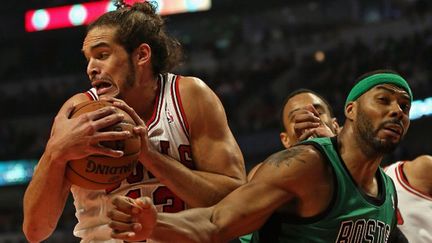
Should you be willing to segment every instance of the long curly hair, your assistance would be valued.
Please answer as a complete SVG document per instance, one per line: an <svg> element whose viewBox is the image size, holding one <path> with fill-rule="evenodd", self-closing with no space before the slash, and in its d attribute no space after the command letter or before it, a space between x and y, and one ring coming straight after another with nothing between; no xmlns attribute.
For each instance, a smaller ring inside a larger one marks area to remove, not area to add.
<svg viewBox="0 0 432 243"><path fill-rule="evenodd" d="M116 28L115 41L124 47L126 51L130 54L142 43L146 43L151 47L152 55L152 67L154 75L163 74L169 72L182 62L183 56L181 44L175 38L168 36L165 30L165 24L163 19L160 15L156 13L156 4L152 2L139 2L132 5L128 5L122 1L116 1L117 10L105 13L87 27L87 33L97 27L106 26Z"/></svg>

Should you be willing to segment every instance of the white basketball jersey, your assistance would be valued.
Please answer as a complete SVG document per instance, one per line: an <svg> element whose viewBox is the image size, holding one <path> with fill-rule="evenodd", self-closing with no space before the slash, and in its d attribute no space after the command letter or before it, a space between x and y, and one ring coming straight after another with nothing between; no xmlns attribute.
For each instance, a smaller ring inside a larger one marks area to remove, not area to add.
<svg viewBox="0 0 432 243"><path fill-rule="evenodd" d="M106 215L107 211L112 208L111 200L114 196L119 195L127 196L134 198L145 196L153 198L154 203L159 212L176 212L186 209L185 203L169 189L143 167L142 163L137 163L135 170L128 178L124 180L117 186L108 190L87 190L73 185L71 189L74 197L74 204L76 208L76 215L78 222L74 230L74 235L78 237L82 238L81 242L91 242L116 243L124 241L110 239L111 230L108 226L109 220ZM154 111L152 117L147 123L149 139L152 145L162 153L168 155L189 168L193 169L194 167L192 160L191 148L189 138L189 129L182 105L179 92L179 84L180 76L172 74L168 74L159 76L160 88L156 99ZM86 92L90 99L97 100L98 98L94 88ZM155 242L149 240L146 242Z"/></svg>
<svg viewBox="0 0 432 243"><path fill-rule="evenodd" d="M405 162L397 162L385 168L385 171L394 181L398 196L398 211L397 209L398 226L410 242L415 243L432 243L432 198L420 192L411 186L403 173L403 165L410 162Z"/></svg>

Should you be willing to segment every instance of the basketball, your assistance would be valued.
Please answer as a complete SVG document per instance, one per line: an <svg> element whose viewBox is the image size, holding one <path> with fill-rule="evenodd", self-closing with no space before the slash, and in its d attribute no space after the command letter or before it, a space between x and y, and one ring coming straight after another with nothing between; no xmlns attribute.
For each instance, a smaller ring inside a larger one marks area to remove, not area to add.
<svg viewBox="0 0 432 243"><path fill-rule="evenodd" d="M91 155L85 158L69 161L66 168L66 177L71 183L83 188L90 189L106 189L115 186L128 176L134 169L140 152L141 142L139 135L135 135L125 140L109 141L101 142L100 145L117 150L122 150L125 154L121 157L117 158L101 155ZM111 103L104 101L88 101L77 105L72 113L71 118L77 117L88 112L94 111L107 106L111 106ZM99 131L129 131L134 134L132 130L136 124L130 116L124 111L117 108L117 112L124 114L124 120L109 127L105 128Z"/></svg>

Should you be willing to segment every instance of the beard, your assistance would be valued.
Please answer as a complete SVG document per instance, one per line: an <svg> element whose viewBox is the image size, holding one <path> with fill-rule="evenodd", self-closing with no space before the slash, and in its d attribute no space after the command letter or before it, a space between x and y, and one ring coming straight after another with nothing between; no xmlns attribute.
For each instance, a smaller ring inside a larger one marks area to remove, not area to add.
<svg viewBox="0 0 432 243"><path fill-rule="evenodd" d="M129 64L129 71L125 79L125 81L120 88L121 91L117 94L116 98L123 99L124 97L123 93L133 88L135 84L135 69L133 65L131 57L130 56L128 60Z"/></svg>
<svg viewBox="0 0 432 243"><path fill-rule="evenodd" d="M367 116L365 112L361 108L359 105L358 114L357 113L358 120L356 129L358 136L361 140L361 144L368 145L366 146L372 150L369 152L381 153L385 154L394 151L396 147L400 144L403 136L401 135L398 141L394 142L391 139L381 138L378 137L378 132L385 127L388 123L402 125L400 120L396 119L392 119L384 122L379 125L375 130L372 124L371 118Z"/></svg>

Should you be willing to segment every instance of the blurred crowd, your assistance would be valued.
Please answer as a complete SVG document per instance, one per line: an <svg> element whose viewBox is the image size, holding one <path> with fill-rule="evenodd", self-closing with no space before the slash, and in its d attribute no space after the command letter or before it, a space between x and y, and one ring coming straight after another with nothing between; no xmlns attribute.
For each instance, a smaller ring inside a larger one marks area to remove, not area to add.
<svg viewBox="0 0 432 243"><path fill-rule="evenodd" d="M333 47L323 50L318 50L299 56L287 45L280 45L280 49L272 52L277 53L273 56L266 54L265 44L269 45L273 42L289 42L289 36L279 35L275 36L267 33L256 44L243 45L244 53L240 53L236 47L227 46L222 49L213 49L203 60L205 50L195 58L192 53L200 53L200 50L194 49L188 57L193 60L198 58L201 62L220 63L217 67L198 69L200 67L183 65L178 72L185 75L194 75L201 78L215 91L222 101L228 115L229 123L235 135L240 136L270 129L277 129L279 124L279 110L285 95L298 88L309 88L319 92L330 101L338 118L343 122L342 113L344 100L355 79L361 74L374 69L389 68L396 70L409 80L417 100L432 95L431 69L432 41L430 29L398 38L389 37L376 39L369 44L357 38L353 43L338 42ZM3 124L0 128L0 157L5 159L36 158L42 153L54 115L64 101L75 93L83 91L89 87L89 83L83 74L28 80L34 84L32 88L25 81L19 82L18 91L9 94L0 90L0 102L3 108L1 120ZM238 54L248 58L243 67L234 63ZM265 57L253 58L254 52L258 49ZM318 51L322 52L322 59L317 59L316 55ZM279 53L288 53L283 56Z"/></svg>

